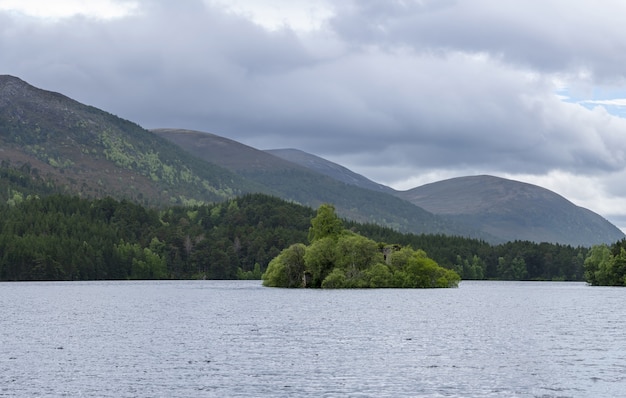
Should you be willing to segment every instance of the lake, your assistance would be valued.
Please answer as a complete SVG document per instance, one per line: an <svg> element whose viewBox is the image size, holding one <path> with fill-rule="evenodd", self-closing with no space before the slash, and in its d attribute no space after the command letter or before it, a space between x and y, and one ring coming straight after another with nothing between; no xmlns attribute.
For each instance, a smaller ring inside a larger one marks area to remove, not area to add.
<svg viewBox="0 0 626 398"><path fill-rule="evenodd" d="M617 397L626 392L626 288L590 287L583 283L463 281L457 289L312 290L263 288L258 281L218 281L116 282L0 283L0 397L69 396L134 397Z"/></svg>

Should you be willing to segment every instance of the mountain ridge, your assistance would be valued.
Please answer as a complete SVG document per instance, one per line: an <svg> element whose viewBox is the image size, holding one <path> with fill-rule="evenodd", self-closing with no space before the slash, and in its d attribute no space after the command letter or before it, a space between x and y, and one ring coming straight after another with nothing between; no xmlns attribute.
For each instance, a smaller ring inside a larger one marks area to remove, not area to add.
<svg viewBox="0 0 626 398"><path fill-rule="evenodd" d="M397 191L372 181L328 160L295 149L262 151L214 134L180 129L157 129L149 131L132 122L74 100L61 94L36 88L16 77L0 74L0 157L3 167L22 168L46 184L55 183L61 191L87 197L111 196L157 206L182 205L221 201L243 194L256 192L268 194L315 208L324 202L335 205L340 216L354 221L383 225L406 233L463 236L499 243L509 240L526 240L589 246L598 243L611 243L624 238L624 233L593 211L576 206L556 193L537 186L491 176L471 176L437 182L405 191Z"/></svg>

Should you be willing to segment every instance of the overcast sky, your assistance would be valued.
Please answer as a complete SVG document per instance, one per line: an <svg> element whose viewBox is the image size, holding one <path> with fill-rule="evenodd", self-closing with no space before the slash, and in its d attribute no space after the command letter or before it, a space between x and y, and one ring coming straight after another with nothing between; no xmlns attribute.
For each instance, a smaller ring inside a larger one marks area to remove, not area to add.
<svg viewBox="0 0 626 398"><path fill-rule="evenodd" d="M59 92L150 128L175 127L211 132L262 149L294 147L334 161L374 180L401 190L455 176L489 174L538 184L598 213L626 231L626 3L622 0L534 0L344 0L340 1L306 0L89 0L0 0L0 74L13 74L38 87Z"/></svg>

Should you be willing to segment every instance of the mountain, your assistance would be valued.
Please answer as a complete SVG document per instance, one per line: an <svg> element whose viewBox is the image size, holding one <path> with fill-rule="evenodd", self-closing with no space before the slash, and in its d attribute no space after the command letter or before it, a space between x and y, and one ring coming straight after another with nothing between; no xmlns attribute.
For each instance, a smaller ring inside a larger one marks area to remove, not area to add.
<svg viewBox="0 0 626 398"><path fill-rule="evenodd" d="M458 228L452 223L400 198L343 183L272 155L221 137L199 134L189 135L177 130L148 131L133 123L96 108L82 104L61 94L36 88L16 77L0 75L0 158L4 169L17 169L39 181L35 184L18 183L20 189L29 186L53 186L52 191L76 194L86 197L111 197L136 201L142 204L161 206L219 201L250 192L266 193L315 208L323 203L333 203L342 217L358 221L381 224L404 232L453 234L474 236L467 227ZM181 140L175 144L169 140L175 137Z"/></svg>
<svg viewBox="0 0 626 398"><path fill-rule="evenodd" d="M388 192L445 218L458 225L464 225L481 231L489 242L496 243L518 240L588 246L601 243L613 243L625 237L622 231L599 215L587 209L577 206L552 191L533 185L491 176L461 177L429 184L406 191L397 191L371 181L339 165L302 151L290 149L279 149L266 151L345 183L377 191Z"/></svg>
<svg viewBox="0 0 626 398"><path fill-rule="evenodd" d="M326 175L334 179L348 184L375 191L389 193L396 193L393 189L384 185L375 182L340 165L319 157L297 149L273 149L264 151L281 158L300 165L321 174Z"/></svg>
<svg viewBox="0 0 626 398"><path fill-rule="evenodd" d="M334 204L338 215L345 218L367 223L373 223L390 227L402 232L423 233L439 233L451 235L468 236L493 240L493 238L474 229L470 226L458 224L433 214L407 201L379 190L371 190L347 183L265 152L217 135L196 131L176 129L154 129L155 134L172 142L194 155L228 169L249 180L255 181L275 193L281 198L315 208L324 203Z"/></svg>
<svg viewBox="0 0 626 398"><path fill-rule="evenodd" d="M14 76L0 75L0 155L2 166L25 169L32 175L46 179L47 183L58 186L59 190L88 197L110 196L134 200L144 204L165 205L223 200L245 192L268 192L265 188L223 168L191 156L179 147L163 139L133 123L93 107L82 104L61 94L36 88Z"/></svg>
<svg viewBox="0 0 626 398"><path fill-rule="evenodd" d="M297 150L273 150L265 152L219 136L193 131L172 129L146 130L134 123L93 107L82 104L61 94L39 89L13 76L0 75L0 200L7 202L18 200L20 196L62 192L88 197L111 196L153 206L181 205L220 201L247 193L264 193L315 208L324 203L332 203L341 217L390 227L402 232L464 236L478 238L495 244L514 239L588 246L598 243L612 243L625 237L621 231L597 214L573 204L555 193L533 185L487 176L466 177L438 182L403 192L397 192L326 160Z"/></svg>
<svg viewBox="0 0 626 398"><path fill-rule="evenodd" d="M403 192L398 192L399 196L433 213L447 217L458 222L472 225L491 235L499 237L504 241L521 240L588 246L595 244L615 242L626 237L619 229L599 215L589 210L575 205L560 195L539 186L487 175L454 178L425 185Z"/></svg>
<svg viewBox="0 0 626 398"><path fill-rule="evenodd" d="M261 151L219 136L195 131L159 129L156 133L179 145L193 154L214 162L279 193L279 197L315 207L324 202L333 203L341 216L363 222L371 222L392 227L402 232L427 233L439 233L480 238L492 243L520 240L587 246L600 243L612 243L625 237L619 229L597 214L573 204L561 196L544 188L511 180L488 176L463 177L426 185L402 192L380 185L341 166L319 157L295 149L280 149ZM416 205L419 211L407 206L406 201ZM389 197L397 197L405 201L395 201Z"/></svg>

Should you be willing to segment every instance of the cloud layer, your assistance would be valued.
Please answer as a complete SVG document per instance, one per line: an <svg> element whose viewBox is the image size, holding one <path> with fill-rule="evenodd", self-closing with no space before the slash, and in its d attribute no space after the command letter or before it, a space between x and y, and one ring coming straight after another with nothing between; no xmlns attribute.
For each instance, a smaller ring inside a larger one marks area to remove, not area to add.
<svg viewBox="0 0 626 398"><path fill-rule="evenodd" d="M56 91L134 121L148 128L165 127L191 128L216 133L259 148L296 147L340 163L379 182L405 189L442 178L481 173L519 179L552 189L578 204L600 213L622 227L626 227L626 121L618 112L626 96L626 31L622 28L626 2L606 0L601 7L580 0L551 0L543 2L480 0L363 1L282 3L276 0L263 10L244 0L229 2L190 0L182 2L147 1L105 2L109 8L116 4L127 14L98 18L87 12L51 20L0 10L0 73L13 74L37 86ZM613 98L596 97L597 92L612 92Z"/></svg>

